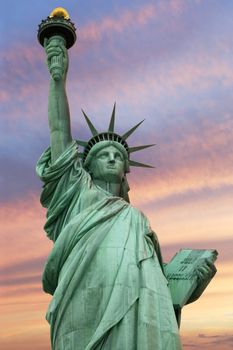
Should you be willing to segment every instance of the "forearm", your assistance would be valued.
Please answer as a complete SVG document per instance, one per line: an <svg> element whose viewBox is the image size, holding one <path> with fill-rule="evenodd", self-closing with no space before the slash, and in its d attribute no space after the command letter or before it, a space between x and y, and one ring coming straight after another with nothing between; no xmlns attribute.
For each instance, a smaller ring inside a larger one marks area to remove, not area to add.
<svg viewBox="0 0 233 350"><path fill-rule="evenodd" d="M50 135L52 162L53 162L60 156L72 141L70 122L70 116L68 103L66 94L65 83L63 79L56 81L51 77L49 95L48 112Z"/></svg>

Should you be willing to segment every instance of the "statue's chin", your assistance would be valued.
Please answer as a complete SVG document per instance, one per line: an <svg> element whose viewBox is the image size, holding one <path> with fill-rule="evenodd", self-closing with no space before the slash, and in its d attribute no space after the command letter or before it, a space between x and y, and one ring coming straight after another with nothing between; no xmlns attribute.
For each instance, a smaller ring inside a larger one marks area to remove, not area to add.
<svg viewBox="0 0 233 350"><path fill-rule="evenodd" d="M118 184L122 182L122 179L124 174L115 167L111 167L109 166L101 171L95 172L92 175L92 179L95 180L111 183L118 183Z"/></svg>
<svg viewBox="0 0 233 350"><path fill-rule="evenodd" d="M122 181L122 179L118 176L115 174L109 174L109 173L102 177L92 178L94 182L98 183L101 187L105 187L107 183L108 184L111 185L116 184L120 184Z"/></svg>

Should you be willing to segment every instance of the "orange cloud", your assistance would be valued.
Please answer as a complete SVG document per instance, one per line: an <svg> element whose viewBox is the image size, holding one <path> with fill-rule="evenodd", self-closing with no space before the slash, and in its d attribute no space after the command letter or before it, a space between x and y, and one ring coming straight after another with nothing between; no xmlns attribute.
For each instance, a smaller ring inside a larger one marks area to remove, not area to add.
<svg viewBox="0 0 233 350"><path fill-rule="evenodd" d="M232 327L233 315L232 310L228 308L231 303L233 288L232 281L232 272L225 274L225 269L232 269L232 262L224 264L217 264L218 271L213 280L212 280L200 299L195 302L184 307L182 318L182 332L187 332L197 330L201 333L206 333L220 331L224 332L231 331Z"/></svg>
<svg viewBox="0 0 233 350"><path fill-rule="evenodd" d="M38 197L32 195L30 198L19 201L13 205L9 204L1 207L1 219L3 236L1 236L5 254L0 265L5 269L6 273L2 290L1 305L4 311L1 320L0 329L5 329L0 344L5 350L13 350L16 343L24 349L29 349L34 339L38 339L37 350L49 347L49 327L45 321L44 317L50 297L42 292L40 284L41 261L45 259L53 245L43 235L42 227L45 221L45 212L40 206ZM197 226L203 224L202 220L210 220L210 213L212 209L213 227L221 216L221 212L217 208L215 209L217 200L222 211L222 224L227 219L226 212L230 215L232 207L229 194L227 203L225 196L222 202L220 196L210 204L197 202L193 205L185 203L180 209L180 217L177 221L177 208L171 207L157 212L154 224L162 219L167 222L170 232L170 241L162 238L167 234L162 227L158 232L159 238L162 243L162 251L170 243L170 252L176 250L183 245L190 241L193 248L197 247L198 243L192 244L193 235L195 234L201 248L206 247L219 249L220 245L211 233L212 227L208 233L197 234L194 227L190 229L195 221ZM218 273L216 277L200 300L184 309L182 319L182 332L186 343L188 338L187 334L192 333L191 342L194 332L208 334L209 330L213 330L211 334L216 334L214 329L218 327L219 319L222 323L222 333L217 332L224 335L231 322L230 316L226 318L229 308L232 292L231 280L232 276L232 260L223 261L218 266ZM183 238L178 241L172 238L180 230ZM227 240L224 248L224 243L221 243L221 251L231 248ZM179 220L181 224L187 226L186 232L179 227ZM222 234L224 230L216 226L216 230ZM204 340L198 338L197 344L201 345ZM202 235L205 236L206 242L202 242ZM189 208L187 212L183 211L184 207ZM229 220L229 231L232 226ZM198 209L202 214L202 216L198 215ZM214 304L215 308L210 307ZM193 216L189 217L192 212Z"/></svg>
<svg viewBox="0 0 233 350"><path fill-rule="evenodd" d="M140 205L139 207L146 213L150 220L152 228L157 232L161 245L168 244L179 244L182 248L184 245L192 247L194 242L202 248L205 241L209 239L209 248L218 248L217 242L221 239L232 239L232 233L233 222L232 213L232 189L224 191L218 191L218 193L210 192L202 196L191 196L188 198L179 199L179 197L169 201L169 199L161 205L159 200L147 206ZM221 245L221 254L225 254L229 255L228 249L225 250ZM140 193L143 197L143 192Z"/></svg>
<svg viewBox="0 0 233 350"><path fill-rule="evenodd" d="M217 330L213 329L209 329L203 333L202 331L198 332L197 331L191 332L186 332L182 337L183 349L186 350L198 349L199 350L220 350L218 349L225 350L230 350L232 347L232 334L230 331L223 329L219 329Z"/></svg>
<svg viewBox="0 0 233 350"><path fill-rule="evenodd" d="M0 265L1 283L1 295L0 302L2 313L0 324L0 347L5 350L14 350L17 344L17 349L31 349L32 345L36 350L49 348L49 327L45 319L45 313L51 296L44 294L41 287L41 275L46 258L52 246L43 231L44 217L45 214L39 203L39 198L32 196L13 203L9 203L1 206L0 211L1 234L0 243L2 248Z"/></svg>
<svg viewBox="0 0 233 350"><path fill-rule="evenodd" d="M17 303L1 305L2 314L0 323L1 329L0 345L3 350L15 350L15 347L20 350L28 349L27 350L32 348L38 350L49 349L49 326L45 319L45 314L48 302L44 300L41 302L37 295L34 299L34 301L26 301L29 295L25 295L25 303Z"/></svg>
<svg viewBox="0 0 233 350"><path fill-rule="evenodd" d="M233 129L233 120L231 115L224 115L221 119L200 117L196 120L188 119L184 116L179 117L179 119L171 122L168 129L164 131L162 136L160 135L161 144L149 152L143 152L146 154L140 159L146 163L157 165L156 170L136 170L132 167L131 184L132 190L130 194L132 201L137 205L141 205L150 203L174 196L190 194L191 198L194 198L195 193L201 194L201 191L224 189L233 185L233 155L231 130ZM159 128L155 131L147 131L147 138L149 144L156 140L155 132L159 134ZM144 181L141 181L140 173L144 175ZM140 194L144 192L143 196Z"/></svg>
<svg viewBox="0 0 233 350"><path fill-rule="evenodd" d="M5 247L3 254L1 254L1 267L6 266L10 264L23 262L25 259L34 259L40 257L49 252L52 244L44 237L43 228L45 211L40 207L39 199L32 195L31 197L11 203L1 204L0 218L2 234L1 235L1 245Z"/></svg>

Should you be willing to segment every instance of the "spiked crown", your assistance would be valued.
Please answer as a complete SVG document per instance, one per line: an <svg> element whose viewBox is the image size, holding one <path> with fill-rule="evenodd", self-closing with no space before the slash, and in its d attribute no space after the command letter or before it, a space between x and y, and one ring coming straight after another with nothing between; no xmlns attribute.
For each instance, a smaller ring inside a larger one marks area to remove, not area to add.
<svg viewBox="0 0 233 350"><path fill-rule="evenodd" d="M134 161L130 159L130 154L137 151L150 147L154 146L154 144L144 145L130 148L125 140L142 124L143 120L126 132L121 136L114 132L115 122L115 115L116 103L114 105L109 125L108 130L104 132L99 133L83 110L82 111L89 128L93 136L89 141L85 141L77 140L77 143L83 147L84 147L83 153L78 153L82 159L84 167L87 163L88 157L90 153L94 146L104 141L109 141L121 147L127 155L129 166L135 166L140 167L153 168L153 166Z"/></svg>

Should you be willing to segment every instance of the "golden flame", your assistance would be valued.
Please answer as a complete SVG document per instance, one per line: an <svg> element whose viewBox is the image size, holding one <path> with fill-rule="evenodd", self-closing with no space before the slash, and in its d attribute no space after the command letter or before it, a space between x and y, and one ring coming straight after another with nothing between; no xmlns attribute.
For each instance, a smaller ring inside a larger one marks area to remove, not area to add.
<svg viewBox="0 0 233 350"><path fill-rule="evenodd" d="M49 17L51 18L54 17L63 17L65 19L69 19L70 17L69 18L69 13L65 9L61 7L58 7L54 9L51 13Z"/></svg>

